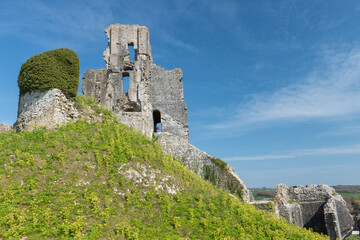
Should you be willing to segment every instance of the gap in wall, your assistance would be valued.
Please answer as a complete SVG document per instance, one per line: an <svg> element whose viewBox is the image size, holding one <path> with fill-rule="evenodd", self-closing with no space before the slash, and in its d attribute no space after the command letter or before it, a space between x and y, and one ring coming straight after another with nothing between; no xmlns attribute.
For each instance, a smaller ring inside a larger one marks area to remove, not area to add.
<svg viewBox="0 0 360 240"><path fill-rule="evenodd" d="M129 76L123 76L123 93L128 93L129 89Z"/></svg>
<svg viewBox="0 0 360 240"><path fill-rule="evenodd" d="M129 58L130 61L135 61L135 50L133 44L128 44Z"/></svg>

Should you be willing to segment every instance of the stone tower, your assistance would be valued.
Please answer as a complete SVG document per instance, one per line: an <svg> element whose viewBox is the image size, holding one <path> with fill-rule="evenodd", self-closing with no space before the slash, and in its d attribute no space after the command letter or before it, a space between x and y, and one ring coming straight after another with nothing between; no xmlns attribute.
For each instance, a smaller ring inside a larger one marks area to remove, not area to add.
<svg viewBox="0 0 360 240"><path fill-rule="evenodd" d="M189 138L187 118L187 108L184 101L181 69L176 69L168 71L153 64L151 53L151 46L149 42L149 31L147 27L136 25L125 25L115 24L110 26L105 30L108 40L108 45L103 55L106 65L106 69L93 70L89 70L85 72L82 82L82 89L85 96L92 96L100 103L111 109L117 116L120 121L139 130L144 134L151 137L153 133L159 131L168 133L183 138L188 142Z"/></svg>

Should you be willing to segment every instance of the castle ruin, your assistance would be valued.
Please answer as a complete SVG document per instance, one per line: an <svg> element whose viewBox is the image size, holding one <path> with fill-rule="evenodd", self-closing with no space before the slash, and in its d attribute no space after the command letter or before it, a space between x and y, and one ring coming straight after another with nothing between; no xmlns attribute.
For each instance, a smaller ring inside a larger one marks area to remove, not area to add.
<svg viewBox="0 0 360 240"><path fill-rule="evenodd" d="M115 24L108 27L105 31L108 38L108 44L103 56L106 63L106 69L92 70L86 71L82 80L82 87L84 95L94 97L96 101L112 110L121 122L137 129L150 138L155 134L164 151L182 160L185 166L203 178L241 198L246 202L250 202L261 208L265 205L279 217L283 217L298 226L310 228L329 235L331 239L344 238L352 229L353 222L345 203L341 196L336 194L334 190L324 185L299 186L289 187L282 185L278 185L276 199L258 202L254 201L253 196L231 166L224 162L205 153L189 143L189 133L187 119L187 108L184 100L181 68L168 71L153 64L149 39L149 31L145 26ZM19 97L18 116L13 128L18 131L30 131L39 126L45 126L49 129L53 129L70 121L76 121L84 117L89 120L59 89L51 89L43 91L38 90L26 93ZM11 126L0 123L0 131L11 131ZM101 117L97 118L91 116L93 120L101 121Z"/></svg>
<svg viewBox="0 0 360 240"><path fill-rule="evenodd" d="M154 132L166 132L182 138L189 142L189 135L187 117L187 107L184 100L181 69L176 69L168 71L154 64L151 55L151 47L149 41L149 31L147 27L136 25L124 25L116 24L110 26L105 30L108 40L108 45L103 55L106 65L106 69L92 70L86 71L82 80L82 89L85 96L92 96L100 103L111 109L122 123L134 127L150 138Z"/></svg>
<svg viewBox="0 0 360 240"><path fill-rule="evenodd" d="M94 97L98 103L102 104L111 109L117 116L118 120L127 125L136 128L149 137L155 134L164 151L183 160L184 165L206 180L210 180L213 184L224 189L229 190L248 202L253 200L251 193L232 167L218 159L212 157L189 143L189 134L187 118L187 107L184 101L182 78L182 69L176 69L168 71L154 64L151 54L151 47L149 41L149 30L146 26L113 24L105 30L108 40L108 45L103 55L107 69L91 70L86 71L82 80L82 88L84 95Z"/></svg>

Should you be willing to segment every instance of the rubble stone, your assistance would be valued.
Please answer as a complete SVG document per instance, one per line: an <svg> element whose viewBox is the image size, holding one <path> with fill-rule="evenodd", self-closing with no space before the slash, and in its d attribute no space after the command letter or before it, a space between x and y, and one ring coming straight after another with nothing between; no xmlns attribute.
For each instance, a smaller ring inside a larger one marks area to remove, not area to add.
<svg viewBox="0 0 360 240"><path fill-rule="evenodd" d="M288 221L301 227L310 228L319 233L327 234L331 240L339 238L342 239L346 237L352 230L353 220L346 206L346 203L342 197L336 193L334 189L326 185L321 184L319 185L296 186L289 187L283 184L279 184L277 187L277 193L275 197L275 202L278 216L284 217Z"/></svg>
<svg viewBox="0 0 360 240"><path fill-rule="evenodd" d="M10 125L2 123L0 123L0 132L5 131L10 131L12 128Z"/></svg>

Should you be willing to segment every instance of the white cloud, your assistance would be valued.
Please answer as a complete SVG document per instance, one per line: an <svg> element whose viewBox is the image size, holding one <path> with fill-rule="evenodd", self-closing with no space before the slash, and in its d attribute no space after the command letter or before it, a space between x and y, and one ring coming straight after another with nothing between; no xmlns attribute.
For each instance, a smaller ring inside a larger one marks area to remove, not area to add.
<svg viewBox="0 0 360 240"><path fill-rule="evenodd" d="M350 135L358 135L360 132L360 126L343 126L335 130L326 132L318 135L317 137L324 137L333 136Z"/></svg>
<svg viewBox="0 0 360 240"><path fill-rule="evenodd" d="M178 48L180 48L187 51L192 52L198 52L198 49L193 45L187 42L185 42L170 35L165 32L158 32L161 34L162 38L165 42Z"/></svg>
<svg viewBox="0 0 360 240"><path fill-rule="evenodd" d="M329 148L306 149L293 150L282 152L281 154L275 155L271 155L249 156L240 156L225 158L223 158L223 160L228 161L244 161L265 160L288 159L292 159L301 157L312 156L322 156L341 155L360 154L360 144L356 144L354 145Z"/></svg>
<svg viewBox="0 0 360 240"><path fill-rule="evenodd" d="M251 97L249 101L240 103L237 108L237 112L229 123L222 123L210 126L213 128L232 128L236 126L242 126L257 123L284 121L300 121L318 119L325 119L360 114L360 49L356 48L346 53L339 53L330 55L330 53L323 57L318 66L306 77L293 84L273 92L265 94L256 94Z"/></svg>
<svg viewBox="0 0 360 240"><path fill-rule="evenodd" d="M72 44L77 43L80 47L85 41L93 41L98 39L112 17L112 12L105 0L80 2L72 1L59 1L55 2L51 1L34 0L30 2L29 1L17 0L5 4L0 4L0 26L2 30L1 35L12 35L40 45L55 45L58 43L68 43L72 41Z"/></svg>
<svg viewBox="0 0 360 240"><path fill-rule="evenodd" d="M282 159L286 159L293 158L296 156L290 155L262 155L258 156L241 156L235 157L225 158L222 160L229 161L244 161L263 160L267 160Z"/></svg>

